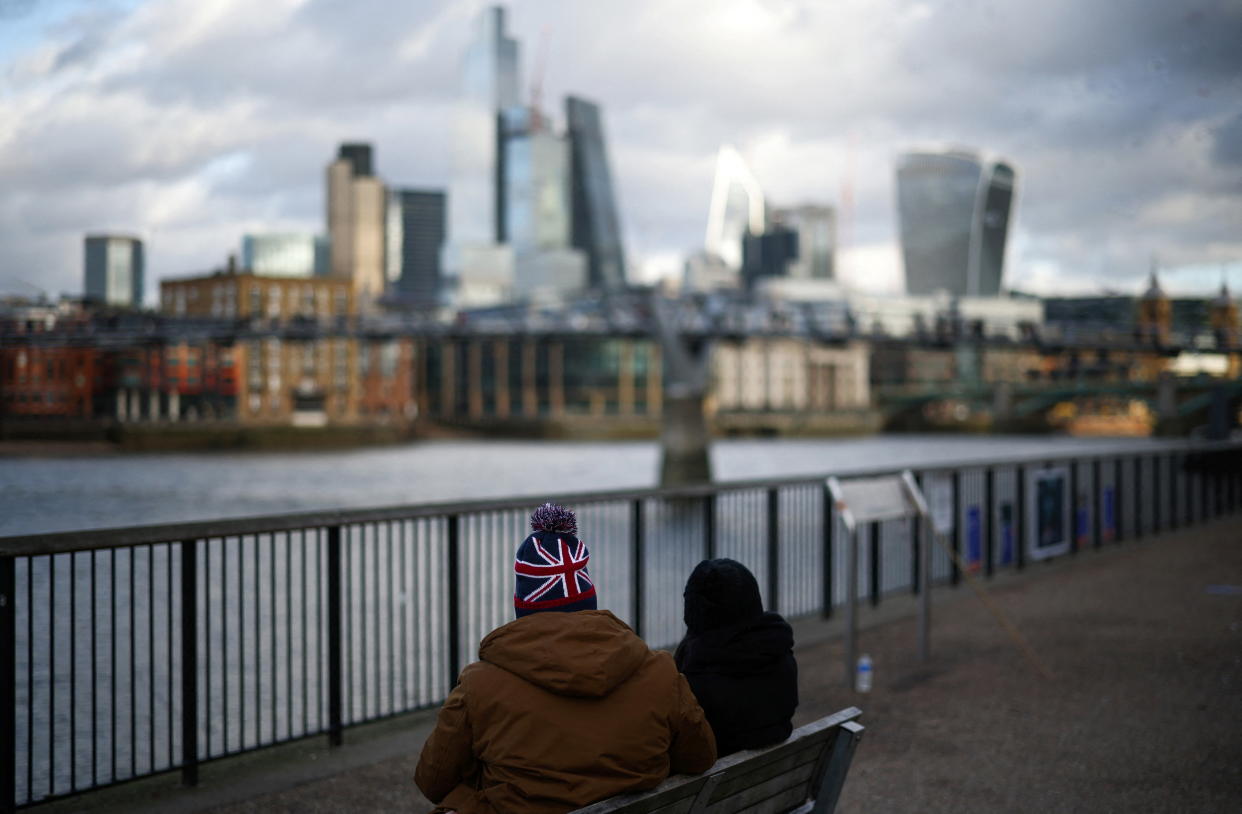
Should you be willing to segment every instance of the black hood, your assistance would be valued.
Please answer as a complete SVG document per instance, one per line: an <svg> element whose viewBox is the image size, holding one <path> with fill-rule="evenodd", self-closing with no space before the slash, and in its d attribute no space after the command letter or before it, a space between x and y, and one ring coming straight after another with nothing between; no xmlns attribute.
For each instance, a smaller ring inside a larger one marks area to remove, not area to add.
<svg viewBox="0 0 1242 814"><path fill-rule="evenodd" d="M743 625L756 619L764 612L757 582L754 576L744 565L731 559L715 559L701 561L689 577L684 593L684 620L690 634L697 635L709 631Z"/></svg>
<svg viewBox="0 0 1242 814"><path fill-rule="evenodd" d="M765 612L747 622L698 634L689 633L679 647L675 658L680 671L688 675L699 672L743 676L761 673L790 656L794 642L791 626L779 615L772 612Z"/></svg>

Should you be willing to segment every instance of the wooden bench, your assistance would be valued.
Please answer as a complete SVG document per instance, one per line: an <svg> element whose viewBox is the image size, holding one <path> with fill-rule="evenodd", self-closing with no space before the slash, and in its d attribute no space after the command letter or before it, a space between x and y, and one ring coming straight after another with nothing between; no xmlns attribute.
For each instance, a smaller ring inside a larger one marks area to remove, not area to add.
<svg viewBox="0 0 1242 814"><path fill-rule="evenodd" d="M786 741L763 749L739 752L722 758L705 773L695 776L675 775L650 791L617 796L578 810L575 814L736 814L743 812L747 814L828 814L835 809L855 749L864 729L856 720L861 714L859 709L851 707L797 729Z"/></svg>

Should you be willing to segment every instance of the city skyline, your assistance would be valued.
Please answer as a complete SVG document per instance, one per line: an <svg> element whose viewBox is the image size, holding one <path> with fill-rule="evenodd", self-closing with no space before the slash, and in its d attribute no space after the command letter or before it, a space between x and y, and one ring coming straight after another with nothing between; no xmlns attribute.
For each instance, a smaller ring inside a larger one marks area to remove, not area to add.
<svg viewBox="0 0 1242 814"><path fill-rule="evenodd" d="M900 273L893 169L897 153L930 141L961 143L1004 154L1023 169L1022 193L1005 282L1015 288L1048 292L1139 288L1153 253L1163 268L1197 265L1199 288L1215 287L1227 262L1240 269L1238 176L1242 173L1239 58L1229 46L1242 28L1242 17L1217 2L1193 12L1163 6L1078 9L1068 4L1018 6L1002 13L964 2L938 14L919 4L883 3L862 11L788 2L684 3L677 7L604 3L564 10L545 2L508 3L511 33L531 53L546 47L545 99L583 90L604 107L626 250L641 278L680 271L682 258L702 242L716 150L735 142L774 201L840 203L848 186L856 205L841 217L841 278L892 285ZM0 172L7 181L0 215L0 291L29 294L23 279L54 294L78 288L81 236L87 231L134 231L147 243L148 282L213 267L245 232L318 231L323 209L322 158L341 141L371 141L383 156L385 180L404 186L445 187L449 179L451 111L469 21L485 4L426 4L379 14L351 13L341 4L280 0L255 13L227 0L206 4L118 2L93 3L37 2L0 37L0 66L12 90L0 103ZM1165 275L1170 290L1179 290L1179 275Z"/></svg>

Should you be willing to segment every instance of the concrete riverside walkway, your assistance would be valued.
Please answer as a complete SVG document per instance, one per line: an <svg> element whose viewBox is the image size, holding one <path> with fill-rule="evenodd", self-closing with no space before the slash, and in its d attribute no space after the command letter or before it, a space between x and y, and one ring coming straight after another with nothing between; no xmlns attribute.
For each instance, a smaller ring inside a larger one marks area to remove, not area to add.
<svg viewBox="0 0 1242 814"><path fill-rule="evenodd" d="M864 697L844 687L839 620L798 624L801 700L796 723L805 723L849 704L861 707L866 729L838 810L845 812L984 812L1007 811L1242 812L1242 524L1222 519L1206 525L1079 553L1052 563L1031 564L1024 573L999 575L987 587L995 602L1020 629L1054 677L1047 681L1031 666L967 586L937 588L932 631L932 660L924 666L917 661L913 599L898 596L862 613L861 650L873 656L876 688ZM121 811L308 812L430 811L412 783L413 766L435 713L425 713L346 732L347 746L331 751L317 737L312 745L288 746L203 767L201 787L182 791L171 778L156 778L47 807Z"/></svg>

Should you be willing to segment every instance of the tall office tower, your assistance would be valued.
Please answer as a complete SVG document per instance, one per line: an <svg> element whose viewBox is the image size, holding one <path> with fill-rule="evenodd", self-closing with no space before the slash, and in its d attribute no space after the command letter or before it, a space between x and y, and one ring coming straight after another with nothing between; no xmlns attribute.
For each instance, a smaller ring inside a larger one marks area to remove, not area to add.
<svg viewBox="0 0 1242 814"><path fill-rule="evenodd" d="M833 280L835 276L836 218L834 210L831 206L806 204L799 206L775 210L772 215L773 222L797 233L798 257L788 264L787 276L799 279Z"/></svg>
<svg viewBox="0 0 1242 814"><path fill-rule="evenodd" d="M439 303L441 280L441 252L444 240L446 213L445 192L438 190L394 189L388 192L386 223L386 274L389 291L400 303L419 308L431 308Z"/></svg>
<svg viewBox="0 0 1242 814"><path fill-rule="evenodd" d="M262 276L300 277L323 276L327 274L327 240L322 236L300 233L268 233L264 234L247 234L243 236L241 246L241 267Z"/></svg>
<svg viewBox="0 0 1242 814"><path fill-rule="evenodd" d="M127 307L141 307L144 295L144 250L142 241L135 237L112 235L87 235L84 242L84 295L87 300L100 304Z"/></svg>
<svg viewBox="0 0 1242 814"><path fill-rule="evenodd" d="M743 265L742 242L746 234L761 235L767 227L766 206L762 189L736 149L726 144L719 151L706 232L704 250L722 258L727 266L735 271L740 271Z"/></svg>
<svg viewBox="0 0 1242 814"><path fill-rule="evenodd" d="M907 292L921 296L943 290L955 296L989 297L1001 292L1004 254L1015 184L1015 173L1010 165L966 151L911 152L900 157L897 172L898 207Z"/></svg>
<svg viewBox="0 0 1242 814"><path fill-rule="evenodd" d="M448 232L444 255L445 274L456 278L456 299L461 302L481 304L503 298L512 276L511 253L500 245L503 235L501 181L500 110L520 105L519 43L506 34L506 10L496 5L484 10L476 20L473 36L462 62L462 92L456 104L453 168L449 192Z"/></svg>
<svg viewBox="0 0 1242 814"><path fill-rule="evenodd" d="M502 149L500 166L501 238L512 249L514 269L513 292L525 296L541 294L565 294L585 288L587 280L587 262L584 253L571 247L570 170L569 146L565 138L553 131L548 121L533 107L512 107L501 112Z"/></svg>
<svg viewBox="0 0 1242 814"><path fill-rule="evenodd" d="M377 300L384 292L385 270L384 243L384 224L385 191L382 183L373 173L372 146L365 144L342 144L339 150L338 158L329 165L327 171L328 198L327 214L331 277L352 279L355 296L364 306Z"/></svg>
<svg viewBox="0 0 1242 814"><path fill-rule="evenodd" d="M616 289L625 286L625 266L617 203L609 165L600 109L596 103L570 95L565 101L570 153L570 172L572 195L572 244L586 253L588 261L588 284L593 289Z"/></svg>
<svg viewBox="0 0 1242 814"><path fill-rule="evenodd" d="M784 226L775 224L761 234L746 232L741 239L741 250L743 261L741 275L747 288L752 288L760 278L779 277L789 277L790 266L800 258L799 236L797 232Z"/></svg>

